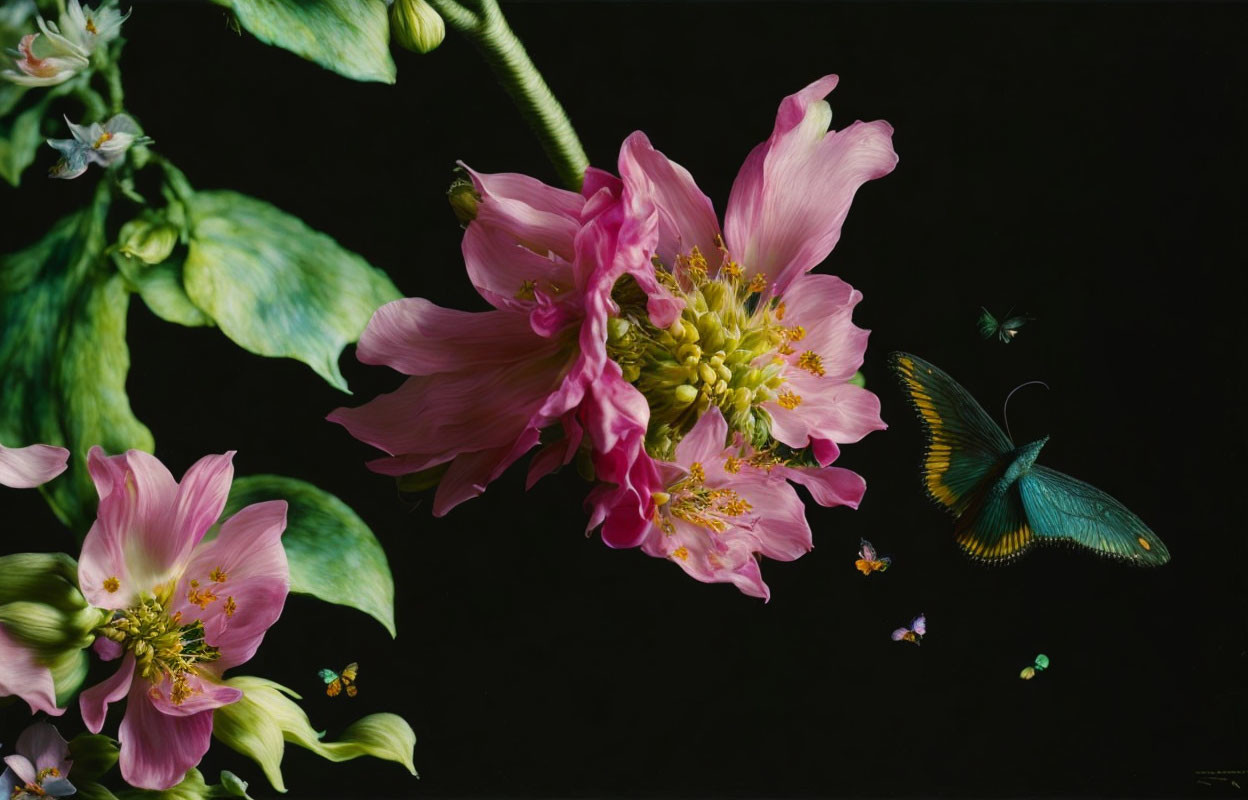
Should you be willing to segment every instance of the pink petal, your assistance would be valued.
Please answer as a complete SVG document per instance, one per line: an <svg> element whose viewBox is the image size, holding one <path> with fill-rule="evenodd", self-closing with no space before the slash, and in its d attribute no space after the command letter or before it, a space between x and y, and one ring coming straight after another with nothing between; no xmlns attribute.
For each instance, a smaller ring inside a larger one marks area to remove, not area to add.
<svg viewBox="0 0 1248 800"><path fill-rule="evenodd" d="M585 199L579 194L549 186L527 175L512 173L485 174L473 171L461 163L468 171L481 198L475 220L469 224L469 229L476 225L495 228L505 233L519 245L539 254L555 253L567 262L573 259L572 245Z"/></svg>
<svg viewBox="0 0 1248 800"><path fill-rule="evenodd" d="M725 221L726 237L733 252L750 272L764 271L783 293L794 278L818 265L835 246L855 192L864 182L890 173L898 161L891 142L892 127L884 122L856 122L840 132L827 130L832 114L823 99L836 86L837 76L826 76L781 102L771 137L751 151L732 188Z"/></svg>
<svg viewBox="0 0 1248 800"><path fill-rule="evenodd" d="M64 471L67 467L69 451L63 448L41 444L18 448L6 448L0 444L0 484L14 488L33 488L49 481Z"/></svg>
<svg viewBox="0 0 1248 800"><path fill-rule="evenodd" d="M824 438L841 443L857 442L872 431L887 428L880 416L880 403L878 397L863 388L848 383L832 384L821 378L795 370L792 374L786 372L790 388L803 400L795 409L787 409L774 402L763 404L773 418L772 433L775 438L785 444L795 448L805 447L812 439Z"/></svg>
<svg viewBox="0 0 1248 800"><path fill-rule="evenodd" d="M530 309L534 299L525 297L525 286L550 290L554 286L564 291L575 289L576 283L571 264L564 258L551 251L534 251L517 240L511 231L490 224L480 217L469 225L462 242L462 250L469 278L483 298L498 309ZM577 225L574 220L563 220L567 240L560 243L560 251L571 253Z"/></svg>
<svg viewBox="0 0 1248 800"><path fill-rule="evenodd" d="M22 754L13 754L4 757L3 762L18 778L22 783L29 784L36 782L38 770L32 762ZM17 795L22 800L26 800L21 795Z"/></svg>
<svg viewBox="0 0 1248 800"><path fill-rule="evenodd" d="M28 758L36 771L52 767L56 768L63 777L67 774L70 767L68 743L50 723L38 722L26 728L19 737L16 744L16 750ZM31 778L23 778L29 782ZM21 772L14 768L14 772Z"/></svg>
<svg viewBox="0 0 1248 800"><path fill-rule="evenodd" d="M832 463L839 458L840 450L837 444L832 440L820 438L815 438L811 440L811 450L820 466L826 466Z"/></svg>
<svg viewBox="0 0 1248 800"><path fill-rule="evenodd" d="M173 558L173 564L183 564L210 527L217 522L225 506L234 474L232 460L235 450L224 454L204 456L188 469L179 485L174 511L174 529L177 533L176 537L165 536L166 541L175 540L178 548Z"/></svg>
<svg viewBox="0 0 1248 800"><path fill-rule="evenodd" d="M806 334L792 346L796 352L787 358L792 365L807 349L819 355L824 369L823 380L839 383L848 381L863 364L869 332L855 326L852 321L852 310L862 298L862 294L837 277L823 274L798 275L784 295L786 312L783 323L789 326L801 326Z"/></svg>
<svg viewBox="0 0 1248 800"><path fill-rule="evenodd" d="M535 428L527 428L512 445L457 456L452 465L440 482L434 497L433 515L442 517L457 505L484 492L489 483L496 479L513 463L537 444L541 433Z"/></svg>
<svg viewBox="0 0 1248 800"><path fill-rule="evenodd" d="M730 583L746 595L769 600L770 592L762 578L760 566L752 551L750 538L731 528L724 534L714 534L678 519L674 534L668 535L652 527L653 534L641 548L651 556L668 558L693 578L704 583Z"/></svg>
<svg viewBox="0 0 1248 800"><path fill-rule="evenodd" d="M207 710L188 716L169 716L156 709L147 694L148 682L140 680L134 682L119 732L121 773L124 780L132 786L153 790L164 790L180 782L188 770L197 765L210 747L213 711Z"/></svg>
<svg viewBox="0 0 1248 800"><path fill-rule="evenodd" d="M713 406L698 419L693 428L678 443L675 454L675 461L686 468L695 462L723 461L721 457L725 448L728 432L728 427L719 408Z"/></svg>
<svg viewBox="0 0 1248 800"><path fill-rule="evenodd" d="M751 522L742 526L753 536L755 546L751 548L769 558L784 561L795 560L811 550L813 546L811 531L805 517L805 506L790 484L774 473L769 474L743 469L733 487L753 506L749 514Z"/></svg>
<svg viewBox="0 0 1248 800"><path fill-rule="evenodd" d="M278 500L248 505L225 521L217 538L196 548L177 587L171 610L180 613L185 624L197 619L203 621L207 643L220 649L221 657L211 665L219 672L247 661L254 655L266 632L281 615L289 589L289 566L280 538L286 526L287 502ZM190 601L192 579L199 582L197 590L205 607ZM224 581L213 581L214 572L225 577ZM230 597L234 602L232 609L228 606ZM208 592L217 599L207 600Z"/></svg>
<svg viewBox="0 0 1248 800"><path fill-rule="evenodd" d="M506 311L469 312L442 308L422 298L405 298L385 304L375 312L359 341L356 355L362 363L386 365L407 375L426 375L462 371L466 368L507 364L523 360L544 344L532 331L526 314Z"/></svg>
<svg viewBox="0 0 1248 800"><path fill-rule="evenodd" d="M185 534L174 527L174 508L178 495L178 486L169 472L155 457L134 449L120 456L105 456L97 445L88 453L88 467L100 498L97 520L86 537L79 563L80 588L90 603L98 608L119 609L133 605L141 591L149 591L166 580L177 565L175 560L186 551ZM104 582L115 577L121 588L112 592L105 590Z"/></svg>
<svg viewBox="0 0 1248 800"><path fill-rule="evenodd" d="M243 695L242 690L219 683L212 679L196 675L187 675L186 681L192 693L183 702L176 704L170 700L171 682L167 676L158 686L148 686L147 697L156 709L163 714L176 717L184 717L215 709L238 701ZM213 667L219 666L214 662Z"/></svg>
<svg viewBox="0 0 1248 800"><path fill-rule="evenodd" d="M865 493L866 483L862 477L850 470L837 467L807 468L783 468L779 468L783 476L806 487L816 502L824 507L845 506L857 509Z"/></svg>
<svg viewBox="0 0 1248 800"><path fill-rule="evenodd" d="M104 661L111 661L120 657L124 653L124 648L118 643L112 640L102 636L97 636L92 646L96 654Z"/></svg>
<svg viewBox="0 0 1248 800"><path fill-rule="evenodd" d="M712 265L717 265L719 224L710 199L700 191L689 172L654 149L645 134L639 131L629 136L622 145L619 157L619 169L626 193L643 198L654 206L658 215L658 233L657 254L670 269L677 254L688 254L695 245Z"/></svg>
<svg viewBox="0 0 1248 800"><path fill-rule="evenodd" d="M109 704L120 700L128 694L132 683L147 683L141 679L134 682L135 660L133 654L127 653L120 667L114 675L102 682L82 692L79 697L81 715L88 729L93 733L99 733L103 726Z"/></svg>
<svg viewBox="0 0 1248 800"><path fill-rule="evenodd" d="M32 714L40 710L55 717L63 714L64 710L56 706L54 681L50 669L38 663L33 652L20 644L0 625L0 696L17 696L29 704Z"/></svg>
<svg viewBox="0 0 1248 800"><path fill-rule="evenodd" d="M543 477L571 461L579 449L583 436L583 429L573 414L569 413L562 419L564 438L551 442L542 448L532 459L526 481L526 491L530 489Z"/></svg>

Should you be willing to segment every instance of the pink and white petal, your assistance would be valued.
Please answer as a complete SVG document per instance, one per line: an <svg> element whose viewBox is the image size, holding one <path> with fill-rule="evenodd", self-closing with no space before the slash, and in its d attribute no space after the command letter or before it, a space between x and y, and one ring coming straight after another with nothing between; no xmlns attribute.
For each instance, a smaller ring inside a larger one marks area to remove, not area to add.
<svg viewBox="0 0 1248 800"><path fill-rule="evenodd" d="M287 503L281 499L249 505L226 520L218 537L196 549L179 584L171 609L188 621L197 619L203 622L206 643L220 649L222 655L213 666L222 670L245 662L253 656L268 629L281 615L290 585L288 561L280 538L286 526ZM190 579L199 581L198 593L203 605L190 601ZM213 573L225 580L212 580Z"/></svg>
<svg viewBox="0 0 1248 800"><path fill-rule="evenodd" d="M843 444L857 442L871 432L888 428L880 416L880 402L878 397L866 389L847 383L831 383L822 378L798 371L786 372L789 387L803 400L796 408L787 409L774 402L764 404L773 419L772 433L780 441L792 447L805 447L810 439L824 438Z"/></svg>
<svg viewBox="0 0 1248 800"><path fill-rule="evenodd" d="M188 771L198 764L210 746L213 711L207 710L188 716L171 716L156 710L145 689L151 685L144 681L135 681L119 731L121 775L126 782L138 788L153 790L164 790L180 782Z"/></svg>
<svg viewBox="0 0 1248 800"><path fill-rule="evenodd" d="M869 332L854 325L852 321L852 309L863 298L860 293L835 276L820 274L810 274L797 277L784 296L786 311L784 323L790 326L801 326L805 333L804 337L793 345L796 352L787 359L793 364L807 349L819 355L824 372L823 379L835 382L846 382L861 367L865 354Z"/></svg>
<svg viewBox="0 0 1248 800"><path fill-rule="evenodd" d="M19 643L4 627L0 625L0 696L17 696L27 703L33 713L41 711L53 716L63 715L64 710L56 706L54 681L50 670L38 662L34 653Z"/></svg>
<svg viewBox="0 0 1248 800"><path fill-rule="evenodd" d="M81 590L96 607L115 609L128 606L140 591L149 591L169 577L183 548L185 534L174 529L174 512L179 487L164 465L152 455L135 450L109 458L97 445L88 453L88 468L100 496L97 520L85 540L80 565L80 577L88 578ZM119 591L109 593L102 589L102 581L110 577L116 577L122 585Z"/></svg>
<svg viewBox="0 0 1248 800"><path fill-rule="evenodd" d="M439 517L443 516L457 505L479 495L512 464L524 454L537 445L540 439L540 431L533 427L524 430L520 437L512 445L457 456L450 468L439 483L433 502L433 515Z"/></svg>
<svg viewBox="0 0 1248 800"><path fill-rule="evenodd" d="M683 467L687 468L694 463L721 463L726 455L724 452L728 435L728 426L719 408L714 405L698 419L693 428L678 443L675 453L675 461Z"/></svg>
<svg viewBox="0 0 1248 800"><path fill-rule="evenodd" d="M693 578L704 583L730 583L746 595L769 600L770 592L762 578L760 566L753 554L750 538L732 529L724 534L712 534L704 529L676 520L674 535L664 535L664 541L658 545L658 550L646 550L652 555L659 555L667 557Z"/></svg>
<svg viewBox="0 0 1248 800"><path fill-rule="evenodd" d="M124 648L118 643L112 640L102 636L98 636L93 643L92 648L99 657L104 661L111 661L120 657L124 652Z"/></svg>
<svg viewBox="0 0 1248 800"><path fill-rule="evenodd" d="M476 367L512 363L523 359L543 343L530 329L527 314L508 311L471 312L442 308L423 298L405 298L382 305L373 315L361 336L356 355L362 363L388 366L407 375L429 375L463 370L469 366Z"/></svg>
<svg viewBox="0 0 1248 800"><path fill-rule="evenodd" d="M176 704L170 700L171 680L167 677L158 685L147 689L147 696L156 710L165 715L176 717L184 717L215 709L239 701L244 693L240 690L197 675L188 675L186 681L191 693L185 700Z"/></svg>
<svg viewBox="0 0 1248 800"><path fill-rule="evenodd" d="M750 518L753 524L742 524L742 529L748 531L756 541L755 550L770 558L783 561L795 560L811 550L813 546L811 530L805 516L805 506L791 485L774 474L758 473L752 470L743 470L738 484L734 487L751 505Z"/></svg>
<svg viewBox="0 0 1248 800"><path fill-rule="evenodd" d="M109 705L120 700L129 693L132 683L147 683L141 679L134 681L135 661L133 654L127 653L118 670L108 679L82 692L79 697L80 712L86 726L93 733L99 733L103 726Z"/></svg>
<svg viewBox="0 0 1248 800"><path fill-rule="evenodd" d="M63 448L42 444L37 444L19 448L8 448L0 445L0 485L16 488L33 488L51 480L63 472L67 467L69 451Z"/></svg>
<svg viewBox="0 0 1248 800"><path fill-rule="evenodd" d="M3 762L17 777L22 783L29 784L36 783L38 770L32 762L22 754L12 754L4 757ZM25 798L19 793L18 798L25 800Z"/></svg>
<svg viewBox="0 0 1248 800"><path fill-rule="evenodd" d="M231 460L236 451L230 451L224 454L204 456L188 469L179 485L174 510L174 531L178 536L168 538L177 542L177 552L173 559L175 565L183 564L211 526L216 523L224 508L228 496L234 472Z"/></svg>
<svg viewBox="0 0 1248 800"><path fill-rule="evenodd" d="M891 141L892 129L886 122L856 122L841 131L828 131L832 111L823 98L836 86L837 76L826 76L781 102L772 135L750 154L737 177L730 196L725 222L728 244L750 271L761 270L775 282L778 291L784 293L793 279L818 265L835 247L855 192L866 181L884 176L893 170L898 160Z"/></svg>
<svg viewBox="0 0 1248 800"><path fill-rule="evenodd" d="M578 218L586 200L579 194L551 187L529 176L513 173L484 174L473 171L461 163L468 171L481 198L476 217L469 225L470 230L475 225L497 228L521 246L540 254L555 253L566 261L571 261L573 240L578 227Z"/></svg>
<svg viewBox="0 0 1248 800"><path fill-rule="evenodd" d="M866 483L862 477L853 471L837 467L807 468L793 468L781 467L780 474L790 480L805 486L813 498L819 505L827 507L846 506L857 509L865 493Z"/></svg>
<svg viewBox="0 0 1248 800"><path fill-rule="evenodd" d="M25 756L34 767L36 772L48 768L55 768L63 775L67 774L70 766L68 743L50 723L38 722L26 728L18 738L15 748L17 752ZM14 766L14 771L20 773Z"/></svg>
<svg viewBox="0 0 1248 800"><path fill-rule="evenodd" d="M697 186L691 174L681 166L671 161L653 147L644 133L638 131L627 137L621 148L618 165L626 194L644 198L653 204L658 214L658 239L656 251L661 260L671 269L677 254L688 254L695 245L713 267L719 266L717 239L720 234L719 224L711 201Z"/></svg>

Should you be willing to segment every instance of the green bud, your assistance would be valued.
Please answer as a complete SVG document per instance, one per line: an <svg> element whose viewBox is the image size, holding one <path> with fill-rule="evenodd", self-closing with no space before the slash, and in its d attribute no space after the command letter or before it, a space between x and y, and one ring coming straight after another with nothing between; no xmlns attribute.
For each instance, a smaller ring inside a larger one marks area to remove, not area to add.
<svg viewBox="0 0 1248 800"><path fill-rule="evenodd" d="M118 744L110 737L96 734L82 733L70 740L68 744L74 779L80 781L94 781L101 777L117 763L119 752Z"/></svg>
<svg viewBox="0 0 1248 800"><path fill-rule="evenodd" d="M481 199L473 183L462 170L458 170L459 174L451 184L447 191L447 198L457 219L461 225L466 226L477 217L477 207Z"/></svg>
<svg viewBox="0 0 1248 800"><path fill-rule="evenodd" d="M221 788L231 796L238 797L249 798L246 791L250 783L243 780L233 773L227 770L223 770L220 774L219 780Z"/></svg>
<svg viewBox="0 0 1248 800"><path fill-rule="evenodd" d="M347 728L337 742L321 742L322 733L313 729L305 713L291 698L299 699L299 695L276 683L251 676L238 676L224 681L228 685L243 691L243 698L213 711L213 736L228 746L258 762L274 788L281 792L286 790L280 767L286 742L306 748L331 761L343 761L366 755L401 763L415 776L412 759L415 742L414 732L402 718L388 713L372 714L357 721Z"/></svg>
<svg viewBox="0 0 1248 800"><path fill-rule="evenodd" d="M68 650L78 650L90 646L94 639L92 631L107 618L107 613L90 607L75 611L63 611L45 603L26 601L15 601L0 605L0 622L10 634L45 658L58 655Z"/></svg>
<svg viewBox="0 0 1248 800"><path fill-rule="evenodd" d="M89 606L77 587L77 562L72 558L62 553L20 553L0 558L0 604L21 600L46 603L64 611L74 611Z"/></svg>
<svg viewBox="0 0 1248 800"><path fill-rule="evenodd" d="M681 406L685 406L691 404L698 397L698 390L692 385L685 384L676 387L674 391L674 397L677 404Z"/></svg>
<svg viewBox="0 0 1248 800"><path fill-rule="evenodd" d="M631 326L627 320L617 317L611 317L608 321L608 341L613 342L619 342L627 335Z"/></svg>
<svg viewBox="0 0 1248 800"><path fill-rule="evenodd" d="M144 215L128 222L122 226L118 239L119 253L128 258L135 258L146 264L152 265L161 263L166 260L173 250L179 239L179 229L157 215Z"/></svg>
<svg viewBox="0 0 1248 800"><path fill-rule="evenodd" d="M848 382L861 388L865 388L866 384L865 377L861 371L857 371L849 380Z"/></svg>
<svg viewBox="0 0 1248 800"><path fill-rule="evenodd" d="M403 47L417 53L427 53L437 48L445 38L445 24L438 12L423 0L395 0L390 12L391 28L394 40Z"/></svg>
<svg viewBox="0 0 1248 800"><path fill-rule="evenodd" d="M89 665L89 661L86 649L64 651L46 661L46 665L51 673L53 679L56 703L58 707L65 707L81 687L85 680Z"/></svg>

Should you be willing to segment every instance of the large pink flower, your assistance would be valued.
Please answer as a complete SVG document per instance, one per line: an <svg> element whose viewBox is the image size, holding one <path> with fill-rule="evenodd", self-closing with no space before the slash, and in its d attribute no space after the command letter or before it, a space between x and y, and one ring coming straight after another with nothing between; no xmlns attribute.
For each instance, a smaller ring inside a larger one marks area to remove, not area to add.
<svg viewBox="0 0 1248 800"><path fill-rule="evenodd" d="M345 426L352 435L391 454L367 465L376 472L401 476L449 464L435 495L433 510L438 517L478 494L516 460L538 444L541 430L562 420L567 437L547 447L535 461L529 483L572 457L581 439L574 413L606 364L605 329L612 279L608 271L620 249L631 252L620 264L645 257L654 226L625 215L619 207L619 181L591 169L581 194L560 190L523 175L470 173L477 196L475 219L468 224L462 247L469 277L493 311L469 312L442 308L422 298L393 301L377 311L361 337L356 356L365 363L387 365L410 376L399 389L357 408L337 408L328 418Z"/></svg>
<svg viewBox="0 0 1248 800"><path fill-rule="evenodd" d="M88 466L100 498L98 517L85 539L79 565L79 587L92 606L115 612L96 640L95 650L108 661L122 655L121 667L112 677L82 693L79 708L90 731L100 732L109 703L129 699L120 728L120 766L126 782L145 789L165 789L179 782L209 749L213 709L238 700L242 692L219 683L223 671L251 659L268 629L280 616L289 588L289 569L280 538L286 523L286 502L272 501L247 506L224 522L214 540L202 540L222 512L233 476L232 453L204 457L187 470L180 485L155 457L135 450L108 458L97 446L89 452Z"/></svg>
<svg viewBox="0 0 1248 800"><path fill-rule="evenodd" d="M805 518L803 503L788 481L804 484L817 502L825 506L846 505L857 508L866 484L855 472L835 467L789 467L767 452L758 452L739 438L727 448L728 426L719 408L711 408L677 444L674 461L645 460L656 472L650 495L654 510L644 530L640 548L649 555L670 559L700 582L731 582L747 595L769 599L769 589L763 581L756 554L783 561L795 560L812 548L811 532ZM628 513L631 504L621 501L622 488L604 485L594 490L590 503L609 513Z"/></svg>
<svg viewBox="0 0 1248 800"><path fill-rule="evenodd" d="M607 351L621 369L605 371L599 390L616 398L594 410L603 416L595 429L610 433L592 438L599 472L621 487L606 507L599 492L593 521L607 520L603 540L615 547L637 546L647 537L654 507L650 497L658 469L646 459L668 460L708 408L720 409L731 431L759 450L790 453L807 449L814 462L826 466L837 456L840 444L856 442L871 431L884 428L877 396L849 381L863 362L868 333L852 324L852 311L862 295L835 276L806 274L826 258L838 240L854 194L865 181L888 174L897 162L887 122L856 122L840 131L829 131L830 111L824 99L838 80L829 75L782 101L771 137L751 151L734 183L722 231L711 203L687 171L655 150L642 132L633 133L623 144L618 162L622 181L621 207L640 218L654 217L659 232L654 250L624 268L635 284L616 283ZM650 308L684 307L677 319L655 317Z"/></svg>
<svg viewBox="0 0 1248 800"><path fill-rule="evenodd" d="M16 488L32 488L45 483L63 472L67 466L69 451L64 448L41 444L37 444L19 448L7 448L0 444L0 485Z"/></svg>

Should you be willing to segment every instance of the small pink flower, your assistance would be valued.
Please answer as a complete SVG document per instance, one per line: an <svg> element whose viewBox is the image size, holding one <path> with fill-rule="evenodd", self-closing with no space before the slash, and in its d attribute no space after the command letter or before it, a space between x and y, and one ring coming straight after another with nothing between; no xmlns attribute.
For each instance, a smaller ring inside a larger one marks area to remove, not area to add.
<svg viewBox="0 0 1248 800"><path fill-rule="evenodd" d="M64 448L41 444L37 444L19 448L7 448L0 444L0 484L14 488L33 488L49 481L63 472L67 467L69 451Z"/></svg>
<svg viewBox="0 0 1248 800"><path fill-rule="evenodd" d="M26 728L18 738L15 749L17 753L5 757L6 770L0 776L0 798L7 800L34 800L64 798L75 794L76 790L67 777L72 765L68 744L53 726L45 722L39 722Z"/></svg>
<svg viewBox="0 0 1248 800"><path fill-rule="evenodd" d="M128 784L161 791L179 782L209 749L213 709L238 700L242 692L219 683L223 672L252 658L267 630L280 616L289 588L289 570L280 538L286 523L286 502L277 500L247 506L224 522L216 539L205 542L203 537L222 512L233 476L232 453L206 456L188 469L180 484L155 457L135 450L108 458L97 446L89 452L88 466L100 498L98 517L85 539L79 563L79 585L90 604L115 613L100 631L94 649L107 661L123 656L119 670L112 677L82 693L79 708L90 731L100 732L109 703L129 699L119 732L121 772Z"/></svg>
<svg viewBox="0 0 1248 800"><path fill-rule="evenodd" d="M468 274L479 294L495 308L481 313L444 309L422 298L399 299L378 309L361 337L356 356L365 363L387 365L409 376L400 388L357 408L337 408L328 418L345 426L352 435L391 454L367 464L375 472L398 476L449 464L435 495L433 511L437 517L480 493L518 458L538 444L541 430L562 421L568 437L547 447L534 461L529 484L573 457L581 437L574 414L605 365L606 319L613 276L599 265L611 266L619 250L630 250L629 260L642 257L650 230L640 229L618 209L619 181L592 170L581 194L560 190L523 175L470 173L477 196L475 218L468 224L462 247Z"/></svg>
<svg viewBox="0 0 1248 800"><path fill-rule="evenodd" d="M888 174L897 162L887 122L856 122L840 131L829 131L830 109L822 99L836 86L836 76L827 76L781 102L772 136L749 154L733 186L722 231L711 203L687 171L655 150L641 131L628 136L620 152L621 207L657 229L656 248L623 268L631 280L614 285L607 354L620 367L618 385L599 387L613 399L598 410L611 421L592 430L595 466L638 505L630 515L616 509L602 532L607 543L620 548L640 544L653 508L647 497L648 467L635 465L641 455L667 460L708 409L719 409L732 433L760 451L788 452L808 449L816 463L827 466L845 445L884 427L877 396L849 382L863 361L868 333L852 323L852 310L863 296L835 276L806 274L827 257L838 239L854 193L865 181ZM655 316L656 302L666 313Z"/></svg>
<svg viewBox="0 0 1248 800"><path fill-rule="evenodd" d="M669 558L698 581L732 583L747 595L769 599L769 589L763 581L756 554L783 561L795 560L812 548L812 541L804 506L789 481L804 484L820 505L857 507L865 490L865 482L856 473L835 467L801 468L786 466L768 452L758 452L738 438L732 446L724 447L729 427L718 408L711 408L677 444L674 461L655 461L643 453L635 464L647 464L648 496L654 512L640 527L641 550L652 556ZM606 519L603 539L610 539L614 524L629 527L629 517L638 506L623 487L603 485L590 494L596 518Z"/></svg>

